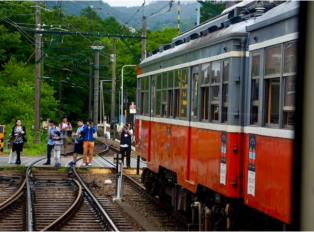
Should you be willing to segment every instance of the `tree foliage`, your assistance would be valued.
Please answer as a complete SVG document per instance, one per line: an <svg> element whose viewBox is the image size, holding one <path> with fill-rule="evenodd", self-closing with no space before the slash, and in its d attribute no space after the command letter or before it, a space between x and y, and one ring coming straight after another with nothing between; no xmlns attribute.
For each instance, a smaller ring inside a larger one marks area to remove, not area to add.
<svg viewBox="0 0 314 232"><path fill-rule="evenodd" d="M200 21L201 23L206 21L217 16L217 14L213 13L213 11L206 7L202 6L201 5L200 12ZM222 11L226 9L226 5L224 4L219 3L219 4L212 3L211 1L205 1L205 2L210 8L214 9L219 12L221 13Z"/></svg>
<svg viewBox="0 0 314 232"><path fill-rule="evenodd" d="M68 115L70 121L75 123L77 118L87 119L88 115L88 105L90 60L94 63L95 52L89 46L101 42L105 47L100 54L100 78L111 79L112 73L112 64L110 56L113 52L113 38L101 37L82 36L79 32L99 32L111 34L136 35L141 35L141 31L136 31L135 34L131 33L128 27L119 23L114 17L101 18L96 11L88 7L82 10L80 15L65 15L63 9L55 6L51 12L41 10L41 21L43 30L58 31L70 30L74 34L62 36L49 34L42 34L43 52L49 50L42 61L42 77L51 77L47 79L42 79L41 98L41 120L58 117L58 105L61 101L61 110L60 115L64 114ZM23 124L34 125L34 83L35 77L34 32L30 30L35 28L35 13L34 2L19 1L9 2L0 2L0 63L0 100L1 104L0 119L0 124L12 124L14 119L18 117L24 120ZM122 40L117 37L116 62L116 116L118 112L119 99L118 94L121 83L121 69L125 64L139 64ZM160 44L170 43L177 33L177 28L164 28L154 32L147 29L147 52L157 49ZM135 101L136 89L136 68L124 68L124 87L128 87L128 103ZM104 82L105 115L110 115L111 93L111 82ZM124 39L139 58L140 57L142 43L141 39ZM94 68L92 64L92 71L94 74Z"/></svg>

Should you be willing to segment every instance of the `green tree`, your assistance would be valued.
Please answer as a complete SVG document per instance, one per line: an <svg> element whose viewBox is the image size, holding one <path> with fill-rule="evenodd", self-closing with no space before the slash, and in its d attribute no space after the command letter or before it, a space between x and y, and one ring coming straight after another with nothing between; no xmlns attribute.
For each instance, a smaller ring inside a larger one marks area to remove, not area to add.
<svg viewBox="0 0 314 232"><path fill-rule="evenodd" d="M208 20L217 16L218 15L214 13L214 11L208 8L209 7L216 10L217 11L221 13L222 11L226 9L226 5L224 4L218 3L220 4L215 4L209 1L205 1L205 2L208 6L208 7L201 6L200 11L200 23L204 22Z"/></svg>

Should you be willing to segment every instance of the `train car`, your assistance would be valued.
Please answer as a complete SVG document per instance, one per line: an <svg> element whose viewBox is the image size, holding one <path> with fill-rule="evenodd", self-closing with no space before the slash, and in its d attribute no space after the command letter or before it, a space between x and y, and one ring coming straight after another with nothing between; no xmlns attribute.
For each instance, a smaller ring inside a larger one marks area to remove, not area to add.
<svg viewBox="0 0 314 232"><path fill-rule="evenodd" d="M295 92L297 22L298 2L275 2L245 1L227 9L219 16L174 38L171 44L165 45L154 51L141 63L142 74L138 76L137 108L136 131L136 152L147 161L147 168L143 173L143 182L148 190L166 201L179 211L192 215L192 222L196 222L193 204L196 207L202 206L203 211L211 215L209 223L197 222L204 224L203 229L229 229L245 224L252 215L264 215L270 222L257 221L251 225L244 225L248 229L258 229L271 224L272 229L291 224L291 169L292 165L294 96ZM236 214L244 211L244 215Z"/></svg>

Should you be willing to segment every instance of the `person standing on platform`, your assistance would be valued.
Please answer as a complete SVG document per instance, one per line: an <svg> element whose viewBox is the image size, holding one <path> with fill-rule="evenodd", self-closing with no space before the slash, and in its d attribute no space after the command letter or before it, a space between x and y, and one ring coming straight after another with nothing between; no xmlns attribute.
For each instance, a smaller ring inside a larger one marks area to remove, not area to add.
<svg viewBox="0 0 314 232"><path fill-rule="evenodd" d="M68 164L71 166L75 166L78 154L83 154L83 143L84 137L83 133L84 123L82 119L78 119L77 123L78 127L78 128L76 132L77 133L73 133L72 136L75 137L75 144L74 149L73 160Z"/></svg>
<svg viewBox="0 0 314 232"><path fill-rule="evenodd" d="M9 159L8 163L10 164L14 164L12 163L16 161L13 160L15 160L15 156L13 150L13 142L14 138L13 134L11 134L9 140L9 146L10 152Z"/></svg>
<svg viewBox="0 0 314 232"><path fill-rule="evenodd" d="M61 159L60 155L61 151L61 147L63 143L63 142L60 136L60 132L58 131L55 132L54 143L53 142L54 146L54 155L55 163L55 167L61 167Z"/></svg>
<svg viewBox="0 0 314 232"><path fill-rule="evenodd" d="M84 126L83 131L84 136L83 149L84 149L83 156L83 166L91 166L92 164L93 153L94 147L94 139L93 135L96 131L96 127L93 125L93 121L94 120L90 119L87 121L87 125ZM89 162L87 162L87 153L89 153Z"/></svg>
<svg viewBox="0 0 314 232"><path fill-rule="evenodd" d="M11 135L14 137L13 141L13 145L12 152L13 154L16 150L17 155L16 159L15 164L21 164L20 156L20 152L23 151L23 145L25 141L26 143L25 135L26 137L26 132L25 127L21 125L21 120L19 119L18 118L15 122L15 126L13 127Z"/></svg>
<svg viewBox="0 0 314 232"><path fill-rule="evenodd" d="M49 127L50 125L49 134L49 138L47 148L47 159L46 163L43 163L43 165L50 165L51 163L51 152L54 147L54 142L55 132L60 132L60 130L55 124L55 120L51 119L50 121L49 119Z"/></svg>
<svg viewBox="0 0 314 232"><path fill-rule="evenodd" d="M68 143L68 138L69 134L71 134L72 129L72 125L67 120L67 116L64 115L62 118L62 122L59 124L59 128L61 132L61 137L63 141L64 151L64 156L66 156L67 149Z"/></svg>
<svg viewBox="0 0 314 232"><path fill-rule="evenodd" d="M121 133L120 146L120 152L122 155L122 160L124 164L124 158L126 155L127 163L126 161L127 168L130 168L131 166L131 156L130 158L131 152L131 137L133 133L133 131L134 130L130 129L130 124L125 124L119 129L119 133Z"/></svg>

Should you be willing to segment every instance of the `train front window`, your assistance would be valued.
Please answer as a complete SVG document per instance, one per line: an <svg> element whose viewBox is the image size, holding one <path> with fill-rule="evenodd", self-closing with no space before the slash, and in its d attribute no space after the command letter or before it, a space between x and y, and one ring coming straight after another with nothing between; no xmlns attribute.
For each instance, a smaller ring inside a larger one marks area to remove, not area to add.
<svg viewBox="0 0 314 232"><path fill-rule="evenodd" d="M196 66L192 68L192 88L191 105L191 117L196 119L198 114L198 96L199 78L199 66Z"/></svg>
<svg viewBox="0 0 314 232"><path fill-rule="evenodd" d="M279 111L280 87L280 78L272 78L274 79L270 79L266 80L265 87L265 95L266 104L265 117L265 123L270 124L279 124Z"/></svg>
<svg viewBox="0 0 314 232"><path fill-rule="evenodd" d="M252 81L251 82L251 124L257 124L258 122L258 116L259 96L259 86L260 66L260 52L256 52L252 54L251 76Z"/></svg>

